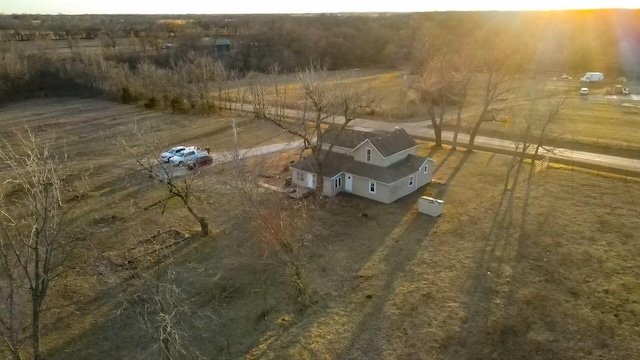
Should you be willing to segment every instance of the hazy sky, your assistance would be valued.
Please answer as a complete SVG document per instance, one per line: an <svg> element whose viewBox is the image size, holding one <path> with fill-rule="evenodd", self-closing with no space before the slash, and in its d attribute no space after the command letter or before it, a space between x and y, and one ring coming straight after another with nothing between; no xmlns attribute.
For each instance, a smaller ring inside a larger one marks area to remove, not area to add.
<svg viewBox="0 0 640 360"><path fill-rule="evenodd" d="M308 0L165 0L154 1L140 0L0 0L0 13L9 14L13 13L68 14L95 14L99 13L116 14L185 14L193 13L222 14L251 13L308 13L331 12L403 12L457 10L541 10L564 9L614 8L640 8L640 0L544 0L530 1L524 5L522 1L486 0L447 0L443 1L415 0L322 0L318 1Z"/></svg>

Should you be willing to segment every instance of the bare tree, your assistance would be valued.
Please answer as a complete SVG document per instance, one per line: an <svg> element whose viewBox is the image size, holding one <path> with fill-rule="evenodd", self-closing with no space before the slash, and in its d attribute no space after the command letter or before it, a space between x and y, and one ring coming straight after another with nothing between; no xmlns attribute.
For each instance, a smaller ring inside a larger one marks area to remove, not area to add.
<svg viewBox="0 0 640 360"><path fill-rule="evenodd" d="M473 73L469 65L463 64L462 63L457 69L455 76L455 83L453 96L456 106L456 122L452 142L452 149L456 150L458 137L462 124L462 116L464 109L467 104L467 100L470 86L473 80ZM462 57L461 62L465 61L466 57Z"/></svg>
<svg viewBox="0 0 640 360"><path fill-rule="evenodd" d="M499 35L488 30L487 33L479 37L480 43L485 43L482 48L475 47L474 52L476 56L477 65L476 69L485 77L481 82L482 86L480 109L478 116L471 127L469 135L468 151L473 151L475 140L483 123L495 121L503 121L499 116L505 109L505 105L501 101L506 99L507 95L512 89L512 76L520 63L521 56L512 53L516 48L513 44L515 40L506 38L505 35Z"/></svg>
<svg viewBox="0 0 640 360"><path fill-rule="evenodd" d="M496 103L507 94L506 86L508 79L508 75L502 73L494 66L489 66L483 85L483 91L481 103L481 109L479 114L471 128L467 150L469 151L473 151L476 137L478 135L481 125L486 122L500 121L499 114L505 109Z"/></svg>
<svg viewBox="0 0 640 360"><path fill-rule="evenodd" d="M79 64L82 68L82 76L78 79L90 87L99 90L108 91L116 86L110 85L109 84L112 80L113 68L113 64L106 60L104 58L102 54L95 52L83 51L79 53Z"/></svg>
<svg viewBox="0 0 640 360"><path fill-rule="evenodd" d="M275 84L273 99L268 99L264 89L252 89L251 93L253 109L255 115L271 122L287 132L301 139L304 144L304 148L311 151L317 175L315 186L317 196L322 194L324 184L322 173L323 164L330 155L335 142L326 143L324 137L326 127L331 119L338 137L347 126L368 108L372 108L377 98L370 92L356 88L345 82L328 82L326 68L316 63L312 63L309 67L297 73L297 84L300 88L304 98L303 110L297 113L286 111L286 89Z"/></svg>
<svg viewBox="0 0 640 360"><path fill-rule="evenodd" d="M29 338L31 342L33 359L42 359L42 354L40 346L41 334L41 320L45 302L50 289L56 278L62 273L62 267L67 259L74 236L67 218L77 201L63 204L63 196L67 194L69 185L63 185L65 173L58 158L40 145L30 132L25 136L18 136L19 145L14 147L5 140L0 156L0 163L4 168L3 196L0 205L0 275L3 285L2 293L6 302L0 309L0 332L14 359L20 358L24 320L20 317L25 314L31 317ZM12 191L8 192L10 186Z"/></svg>
<svg viewBox="0 0 640 360"><path fill-rule="evenodd" d="M261 166L247 166L246 161L236 142L236 148L230 155L228 160L231 164L231 170L225 179L221 181L224 185L241 199L250 219L257 239L263 243L268 251L273 251L286 269L287 276L294 287L297 301L303 306L308 305L310 298L310 289L305 274L302 258L302 251L306 243L310 240L309 213L306 202L302 199L294 200L281 193L266 192L258 185Z"/></svg>
<svg viewBox="0 0 640 360"><path fill-rule="evenodd" d="M143 91L145 91L150 99L158 98L163 99L168 98L171 92L172 82L175 75L172 71L155 66L155 65L147 60L142 60L138 66L136 75L139 76L142 84Z"/></svg>
<svg viewBox="0 0 640 360"><path fill-rule="evenodd" d="M103 32L102 47L106 49L108 49L115 50L117 46L117 42L118 34L116 30L108 30Z"/></svg>
<svg viewBox="0 0 640 360"><path fill-rule="evenodd" d="M501 226L508 227L512 224L515 210L515 195L521 183L521 176L526 175L525 195L521 209L521 233L524 229L531 194L532 180L535 172L536 162L540 155L540 151L544 146L548 133L548 129L558 117L564 104L564 98L556 98L543 103L534 100L529 103L526 109L514 109L518 115L513 126L517 129L517 139L514 143L514 152L507 169L503 190L499 204L499 212L502 212L502 216L494 218L494 228L499 218ZM523 171L524 162L526 158L531 158L527 174Z"/></svg>
<svg viewBox="0 0 640 360"><path fill-rule="evenodd" d="M175 168L171 165L159 162L154 155L156 152L151 146L145 143L137 147L129 146L125 140L122 140L124 147L135 160L139 168L151 178L158 180L162 185L165 191L163 197L149 205L145 206L144 210L160 207L162 215L166 211L168 203L175 199L179 200L188 212L198 223L200 227L200 233L203 235L209 235L209 225L207 219L199 214L193 206L192 202L195 190L194 185L195 176L194 172L188 173L185 167Z"/></svg>
<svg viewBox="0 0 640 360"><path fill-rule="evenodd" d="M470 59L465 55L467 42L461 40L458 34L459 29L447 29L443 31L439 26L432 24L418 26L415 36L414 45L411 51L411 70L419 75L417 80L409 83L408 87L420 94L418 102L423 105L431 124L434 134L436 146L442 146L442 134L445 115L451 106L456 105L458 112L454 145L457 140L457 134L460 128L462 111L466 104L466 99L472 72Z"/></svg>
<svg viewBox="0 0 640 360"><path fill-rule="evenodd" d="M523 201L521 219L521 231L524 231L529 207L529 203L531 195L533 176L536 170L536 161L539 160L540 152L543 148L547 138L549 127L557 120L559 115L563 109L565 102L565 98L562 97L550 100L541 108L535 108L538 110L530 120L536 131L534 143L534 150L532 156L532 160L529 165L529 169L527 179L525 196Z"/></svg>
<svg viewBox="0 0 640 360"><path fill-rule="evenodd" d="M297 300L304 305L309 304L309 291L303 268L301 255L303 247L310 239L307 217L308 213L305 202L300 200L293 202L289 198L285 198L280 194L264 193L260 199L249 197L251 209L253 225L258 238L264 242L270 249L274 249L277 255L285 265L287 274L295 289Z"/></svg>
<svg viewBox="0 0 640 360"><path fill-rule="evenodd" d="M140 278L136 283L141 286L134 291L124 291L122 295L123 305L118 312L119 314L128 308L133 311L144 328L157 345L153 346L161 360L170 360L193 357L193 349L184 343L188 340L187 331L187 319L192 316L190 304L187 297L176 283L176 273L171 264L163 264L162 259L168 255L162 253L171 251L157 246L154 270L150 273L140 272Z"/></svg>
<svg viewBox="0 0 640 360"><path fill-rule="evenodd" d="M28 296L23 291L25 286L18 262L13 252L9 235L4 222L0 222L0 261L1 265L0 280L1 285L0 292L0 296L3 301L0 307L0 334L4 343L5 349L10 353L13 360L21 359L21 350L26 340L22 330L28 327L28 316L24 305L28 304Z"/></svg>
<svg viewBox="0 0 640 360"><path fill-rule="evenodd" d="M190 97L198 100L196 100L204 114L208 114L212 110L216 110L211 93L214 88L215 84L220 84L224 82L227 76L226 71L222 63L204 55L199 55L192 51L187 54L177 70L180 74L181 83L186 89Z"/></svg>

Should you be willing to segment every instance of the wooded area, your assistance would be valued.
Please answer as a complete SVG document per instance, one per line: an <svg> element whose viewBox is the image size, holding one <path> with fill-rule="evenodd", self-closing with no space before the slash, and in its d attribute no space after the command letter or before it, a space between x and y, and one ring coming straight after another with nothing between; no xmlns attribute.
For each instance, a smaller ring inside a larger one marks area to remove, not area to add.
<svg viewBox="0 0 640 360"><path fill-rule="evenodd" d="M483 34L490 38L501 37L515 40L500 56L511 57L516 54L527 53L522 66L534 72L553 70L582 72L594 69L610 74L638 75L640 67L633 57L640 52L640 10L595 10L589 11L528 12L461 12L390 14L254 15L0 15L0 38L3 55L11 48L11 41L40 41L67 42L72 49L76 39L100 39L103 48L112 50L110 57L134 65L143 58L148 57L159 65L168 66L170 57L181 57L189 51L213 52L203 38L230 40L233 51L223 58L227 67L245 73L253 70L265 72L269 65L277 62L283 71L293 71L308 64L311 59L326 63L330 70L373 66L412 68L420 59L415 52L421 52L427 39L429 48L439 43L449 46L475 39L472 44L480 50L486 48L486 41L477 38ZM160 53L160 44L173 43L177 45L170 55ZM134 54L118 54L118 47L131 46Z"/></svg>

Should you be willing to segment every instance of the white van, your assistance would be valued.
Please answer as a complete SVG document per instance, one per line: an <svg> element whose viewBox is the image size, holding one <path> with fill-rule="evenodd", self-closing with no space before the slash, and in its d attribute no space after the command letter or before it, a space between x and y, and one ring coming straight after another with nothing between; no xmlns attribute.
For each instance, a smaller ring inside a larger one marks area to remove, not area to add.
<svg viewBox="0 0 640 360"><path fill-rule="evenodd" d="M603 81L604 77L603 73L599 72L588 72L579 80L582 82L590 82Z"/></svg>

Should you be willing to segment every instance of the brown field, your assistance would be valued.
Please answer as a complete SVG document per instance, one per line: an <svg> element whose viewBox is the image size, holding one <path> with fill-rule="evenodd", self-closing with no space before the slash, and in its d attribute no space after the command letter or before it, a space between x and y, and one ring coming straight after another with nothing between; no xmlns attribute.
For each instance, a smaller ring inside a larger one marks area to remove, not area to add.
<svg viewBox="0 0 640 360"><path fill-rule="evenodd" d="M215 181L225 176L224 168L206 169L197 176L197 207L211 223L212 236L192 238L178 246L163 266L171 266L190 311L183 324L188 336L185 345L206 359L572 359L633 358L640 350L640 248L636 241L640 226L636 213L640 196L640 184L636 180L602 176L570 169L548 169L531 178L531 200L525 222L520 215L525 182L514 191L514 216L510 226L492 226L504 207L498 207L508 158L479 152L470 155L445 149L433 149L425 142L419 151L436 159L436 182L389 206L343 194L317 203L309 197L312 239L302 251L308 283L314 289L312 306L300 310L283 268L272 253L255 239L255 231L237 199ZM54 286L49 305L58 307L46 314L44 348L51 359L88 358L153 359L154 344L131 311L120 311L122 290L145 292L130 270L106 271L109 254L120 253L160 230L176 229L189 235L197 230L197 224L175 203L162 216L159 210L142 211L142 207L157 198L160 188L133 168L119 138L135 145L144 140L157 151L182 142L211 147L214 152L234 146L228 117L203 118L165 114L96 100L50 99L28 101L0 108L2 139L11 139L12 131L27 126L59 153L67 153L74 169L85 170L93 166L87 196L82 205L87 238L79 247L64 278ZM289 140L268 124L247 119L238 132L242 146ZM436 220L417 213L416 200L421 193L445 199L445 214ZM252 162L271 165L265 171L282 175L288 156L272 155Z"/></svg>
<svg viewBox="0 0 640 360"><path fill-rule="evenodd" d="M103 48L103 40L99 38L94 39L83 39L63 40L49 40L27 41L15 41L2 43L4 47L13 51L22 52L42 52L55 53L57 57L64 59L71 58L74 51L87 52L92 52L111 51ZM138 42L133 43L129 39L123 38L116 39L116 49L120 52L130 52L137 51L141 49Z"/></svg>
<svg viewBox="0 0 640 360"><path fill-rule="evenodd" d="M511 82L505 87L512 89L506 93L507 101L495 104L506 109L500 116L502 120L509 119L511 123L515 123L534 98L537 102L537 106L544 106L550 101L561 96L566 96L566 101L558 120L548 130L550 142L555 146L634 157L640 149L640 133L636 130L640 124L640 108L622 105L625 101L583 97L578 94L578 90L584 85L575 80L552 80L550 76L539 75L536 79L519 79ZM339 80L358 88L377 94L379 99L375 107L375 114L369 117L390 122L413 122L429 120L424 107L420 104L419 95L412 87L411 82L419 80L414 76L409 76L405 85L404 72L383 70L354 70L331 73L328 80L331 85ZM463 112L463 131L468 132L472 124L478 117L483 88L482 76L477 76L470 89L469 102ZM502 122L487 122L481 128L480 135L509 139L517 138L515 126L507 126ZM279 84L291 84L286 87L286 97L290 107L301 107L304 99L293 75L283 75L278 78ZM456 109L449 109L445 116L445 130L454 130ZM590 84L591 95L604 95L604 90L607 84ZM640 105L639 101L627 101L632 104ZM267 95L273 96L273 90L268 90ZM270 80L264 80L266 86L270 86ZM632 85L626 85L636 90Z"/></svg>
<svg viewBox="0 0 640 360"><path fill-rule="evenodd" d="M640 121L639 101L605 100L601 98L606 87L615 85L609 82L605 84L581 84L577 80L581 74L571 74L575 80L551 80L556 74L538 74L535 79L521 78L508 83L507 101L498 104L506 109L500 117L515 123L532 98L536 98L540 107L549 100L561 96L566 96L567 100L559 119L549 129L549 145L587 151L597 152L628 157L637 157L640 152L640 132L636 131ZM424 121L429 120L424 107L420 102L419 93L412 89L412 83L419 80L410 74L405 81L404 72L390 69L353 69L327 72L326 79L329 84L336 85L345 83L377 94L378 100L372 112L367 117L398 123ZM229 84L228 92L212 94L222 101L249 103L248 84L261 83L268 87L276 82L282 87L280 91L286 93L286 103L293 108L303 108L304 97L296 83L296 74L283 74L274 78L251 72L247 77ZM22 51L41 51L54 52L63 58L71 56L72 52L68 40L13 42L3 46ZM467 133L479 115L483 86L483 75L476 75L471 87L468 104L463 111L463 131ZM480 130L480 135L509 139L514 139L518 136L514 126L507 126L502 122L484 123ZM103 51L100 39L80 40L74 46L87 51ZM139 49L139 45L130 43L129 39L118 39L117 52L129 52ZM450 109L445 117L445 130L454 130L456 109ZM591 90L589 97L582 97L577 93L581 86L588 86ZM638 84L626 84L637 95L640 90ZM273 89L266 89L267 97L274 94ZM538 89L532 96L532 88ZM622 106L628 102L633 106Z"/></svg>

